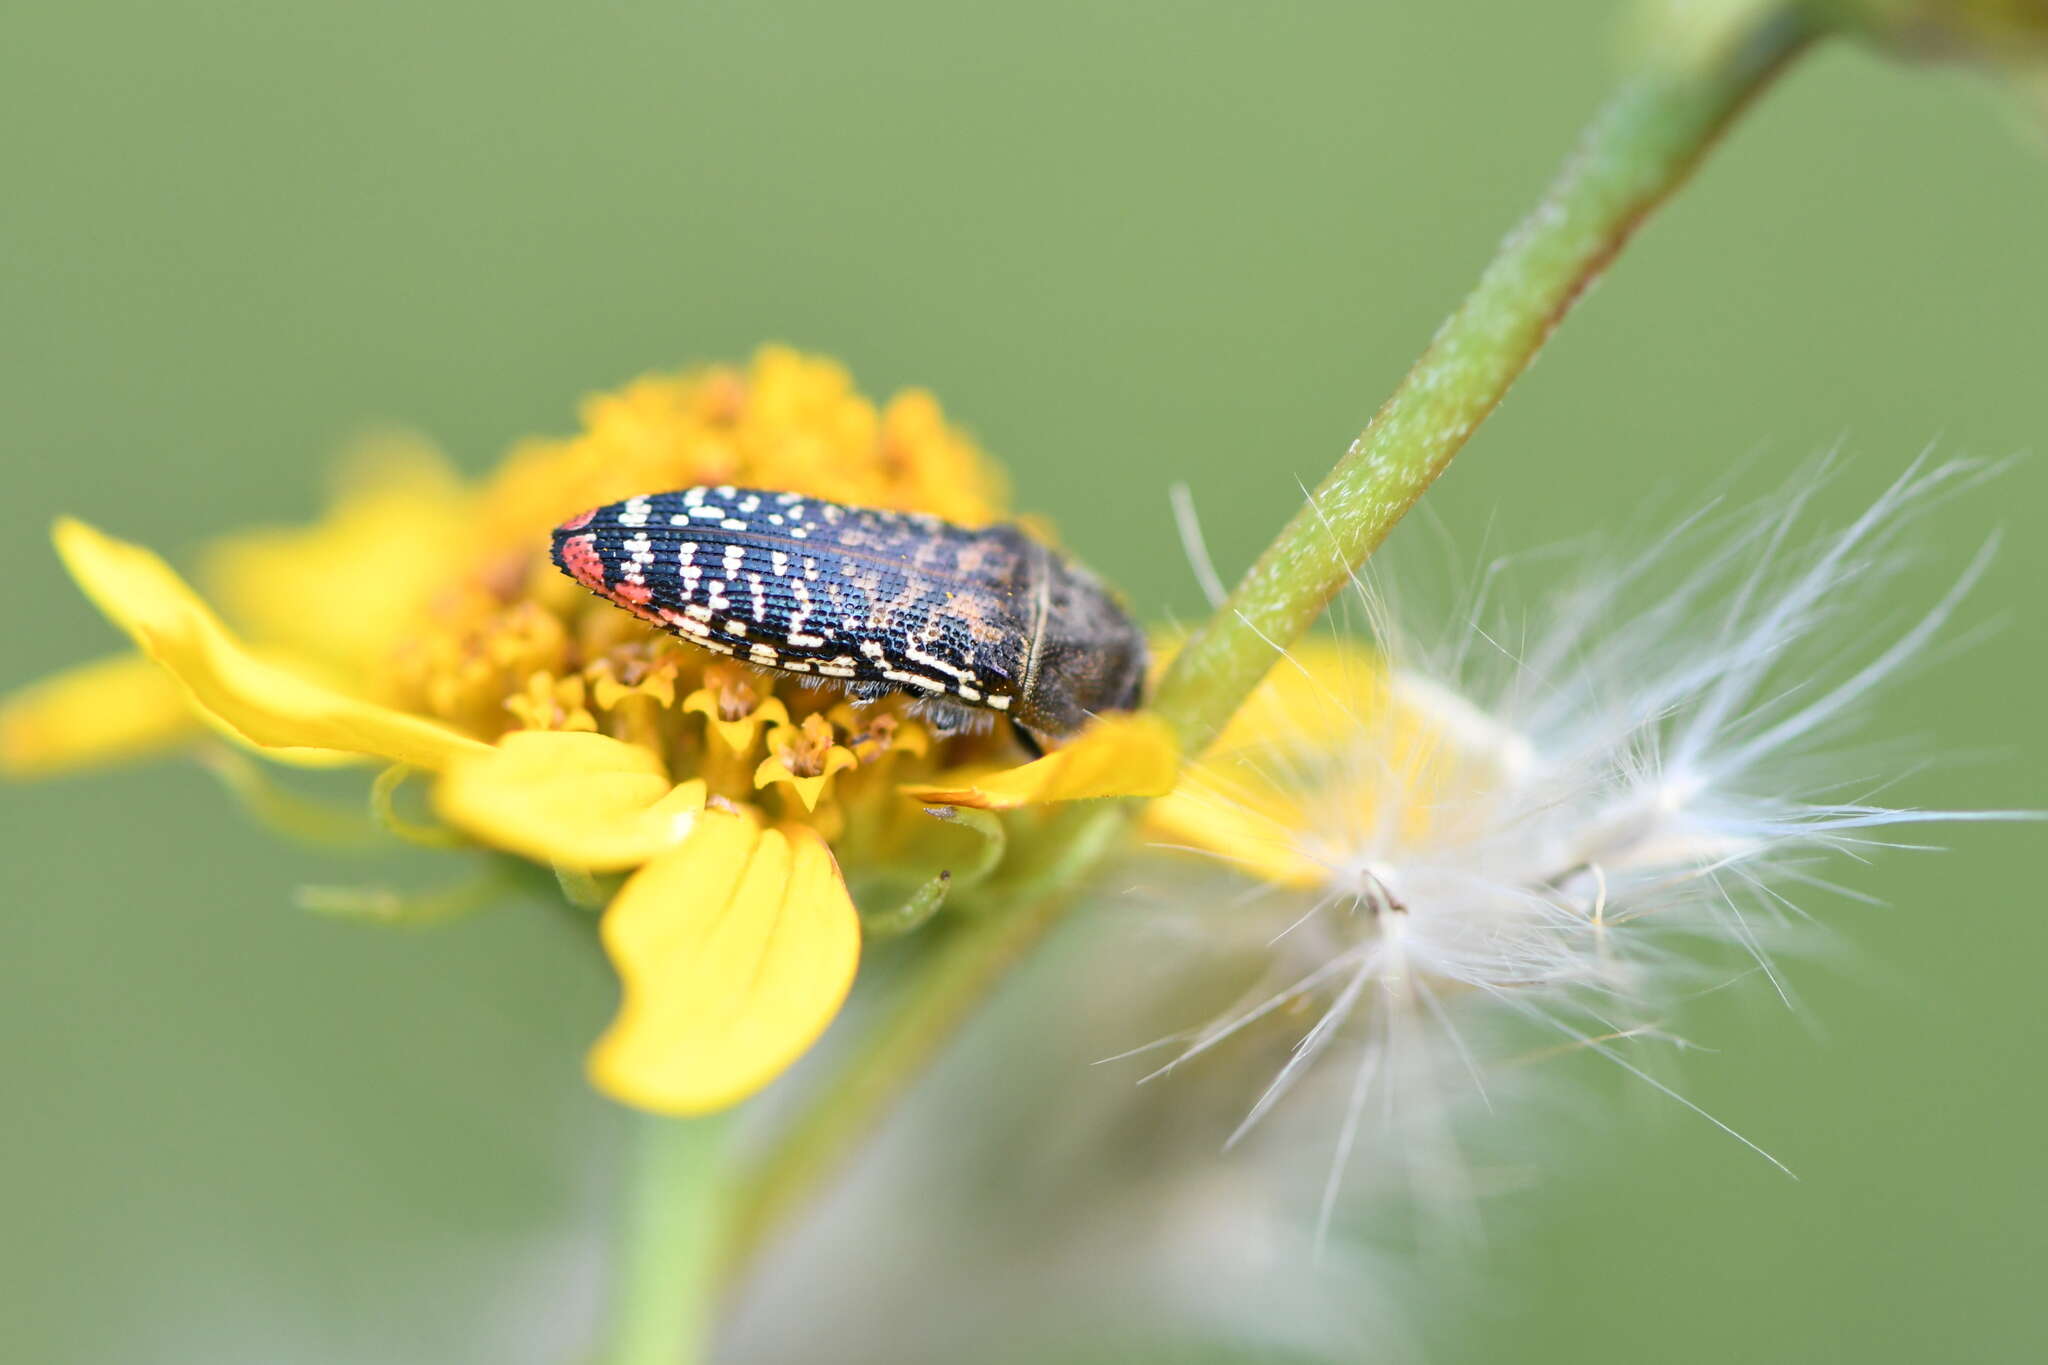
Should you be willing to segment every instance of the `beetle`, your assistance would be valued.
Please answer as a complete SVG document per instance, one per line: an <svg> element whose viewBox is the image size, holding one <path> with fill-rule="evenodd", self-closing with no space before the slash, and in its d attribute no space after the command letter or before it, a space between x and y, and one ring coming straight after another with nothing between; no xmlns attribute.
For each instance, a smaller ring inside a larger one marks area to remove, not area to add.
<svg viewBox="0 0 2048 1365"><path fill-rule="evenodd" d="M553 531L552 561L584 587L694 645L757 667L843 688L862 701L899 691L910 696L942 734L972 728L993 715L1007 715L1031 749L1068 738L1094 713L1135 708L1141 702L1148 658L1142 632L1102 582L1082 565L1006 523L970 529L924 514L843 505L791 492L709 485L637 496L583 513Z"/></svg>

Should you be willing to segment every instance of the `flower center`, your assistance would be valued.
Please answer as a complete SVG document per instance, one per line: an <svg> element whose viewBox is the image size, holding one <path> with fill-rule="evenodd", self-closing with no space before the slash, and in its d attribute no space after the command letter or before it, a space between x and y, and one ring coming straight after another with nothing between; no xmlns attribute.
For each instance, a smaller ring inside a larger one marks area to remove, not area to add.
<svg viewBox="0 0 2048 1365"><path fill-rule="evenodd" d="M736 668L716 669L716 689L719 718L728 722L741 721L755 712L759 704L759 693L742 671ZM707 670L707 682L713 681L712 671Z"/></svg>
<svg viewBox="0 0 2048 1365"><path fill-rule="evenodd" d="M420 627L401 647L388 682L389 700L488 740L528 728L596 731L649 748L676 782L703 779L711 794L785 818L811 819L822 802L854 789L896 802L895 785L965 761L1014 758L1006 732L936 741L907 714L902 697L855 708L839 692L718 657L661 632L562 574L548 561L549 530L581 509L644 493L727 481L795 491L838 502L921 511L972 525L996 516L992 472L923 394L903 394L880 409L855 392L838 366L771 349L747 367L648 379L587 401L581 435L520 448L476 495L463 536L449 537L449 555L462 568L444 578ZM861 780L861 769L889 767L883 782Z"/></svg>
<svg viewBox="0 0 2048 1365"><path fill-rule="evenodd" d="M804 718L796 733L782 753L784 765L791 772L800 777L822 776L825 772L827 758L837 740L834 727L821 716L814 714Z"/></svg>

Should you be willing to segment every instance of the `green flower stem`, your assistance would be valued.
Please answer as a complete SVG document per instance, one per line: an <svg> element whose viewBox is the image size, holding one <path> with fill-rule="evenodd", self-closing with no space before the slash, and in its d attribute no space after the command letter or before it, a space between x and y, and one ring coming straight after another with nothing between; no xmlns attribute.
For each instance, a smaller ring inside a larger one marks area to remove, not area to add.
<svg viewBox="0 0 2048 1365"><path fill-rule="evenodd" d="M872 1028L859 1053L848 1059L745 1181L728 1246L728 1275L737 1278L783 1223L832 1178L881 1117L954 1037L962 1023L986 1000L1010 969L1059 921L1068 906L1076 874L1112 848L1128 822L1130 807L1120 801L1066 812L1048 837L1064 837L1075 858L1060 860L1058 889L1039 889L1006 909L972 917L956 917L926 963L895 999L891 1013Z"/></svg>
<svg viewBox="0 0 2048 1365"><path fill-rule="evenodd" d="M1626 84L1593 122L1539 204L1504 242L1478 282L1334 468L1206 625L1188 640L1162 681L1155 705L1192 755L1204 749L1276 662L1276 653L1307 630L1527 369L1564 315L1617 254L1646 216L1678 188L1727 125L1813 37L1812 21L1796 8L1763 11L1710 61L1646 73Z"/></svg>
<svg viewBox="0 0 2048 1365"><path fill-rule="evenodd" d="M1275 662L1276 652L1304 632L1527 368L1558 322L1649 213L1677 188L1731 120L1811 38L1811 25L1798 11L1763 11L1711 61L1645 74L1628 83L1595 120L1538 207L1504 243L1471 292L1302 511L1290 522L1208 624L1188 641L1162 683L1156 705L1191 755L1204 749ZM751 1175L737 1215L729 1268L737 1274L787 1217L806 1204L1021 956L1060 920L1089 869L1119 842L1133 815L1128 803L1093 803L1065 814L1040 836L1060 847L1054 870L1013 907L956 927L871 1036Z"/></svg>
<svg viewBox="0 0 2048 1365"><path fill-rule="evenodd" d="M623 1211L624 1231L609 1324L610 1338L600 1359L607 1365L690 1365L708 1359L708 1339L716 1317L722 1247L729 1224L730 1188L727 1158L732 1120L727 1114L684 1120L642 1115L636 1164Z"/></svg>

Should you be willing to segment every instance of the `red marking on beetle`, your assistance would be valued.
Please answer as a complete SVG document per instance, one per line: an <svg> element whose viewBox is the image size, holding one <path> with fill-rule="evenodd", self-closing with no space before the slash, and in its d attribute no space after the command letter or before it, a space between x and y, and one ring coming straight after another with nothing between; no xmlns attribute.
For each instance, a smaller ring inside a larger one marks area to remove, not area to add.
<svg viewBox="0 0 2048 1365"><path fill-rule="evenodd" d="M599 509L593 508L582 513L562 523L558 529L564 531L575 531L589 525L596 516Z"/></svg>
<svg viewBox="0 0 2048 1365"><path fill-rule="evenodd" d="M659 609L649 605L654 592L647 584L622 581L605 589L605 594L614 602L642 619L658 626L665 625Z"/></svg>
<svg viewBox="0 0 2048 1365"><path fill-rule="evenodd" d="M584 535L570 538L562 543L560 549L561 559L576 580L594 592L609 594L603 563L595 548L594 536Z"/></svg>

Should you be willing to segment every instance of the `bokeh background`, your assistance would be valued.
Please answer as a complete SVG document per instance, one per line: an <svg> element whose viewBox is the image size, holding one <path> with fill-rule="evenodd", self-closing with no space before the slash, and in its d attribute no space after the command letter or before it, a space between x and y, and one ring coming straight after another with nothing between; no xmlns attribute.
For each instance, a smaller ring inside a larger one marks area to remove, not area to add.
<svg viewBox="0 0 2048 1365"><path fill-rule="evenodd" d="M1156 617L1200 606L1168 514L1167 485L1191 484L1225 573L1240 568L1358 428L1552 169L1618 66L1616 8L1607 4L960 4L44 3L10 5L0 56L0 532L2 685L24 681L114 643L45 548L49 518L66 510L176 554L242 522L310 517L334 447L371 422L413 425L480 470L520 434L569 430L578 395L647 370L784 340L842 356L872 393L926 384L1012 468L1018 495ZM1 969L0 1356L16 1362L568 1360L587 1338L623 1122L578 1083L579 1051L609 1011L610 983L531 905L428 934L379 934L293 912L291 887L338 873L250 827L203 771L173 762L0 792L0 857L10 894ZM2048 1356L2043 1158L2041 833L2005 827L1942 831L1948 853L1887 856L1855 878L1890 908L1814 898L1850 950L1794 969L1802 1010L1727 991L1690 1011L1686 1092L1798 1169L1796 1184L1690 1115L1625 1101L1547 1178L1503 1197L1479 1290L1418 1324L1435 1360L2013 1361ZM1823 447L1846 453L1823 507L1847 516L1922 450L2023 457L2048 438L2048 165L2039 139L1989 84L1838 48L1814 58L1752 116L1591 298L1434 494L1431 513L1470 558L1592 534L1639 540L1712 487L1761 496ZM1935 576L1953 572L1992 527L2011 534L1965 617L1996 632L1890 692L1877 723L1953 757L1904 789L1924 805L2044 805L2048 465L2037 455L1924 523Z"/></svg>

